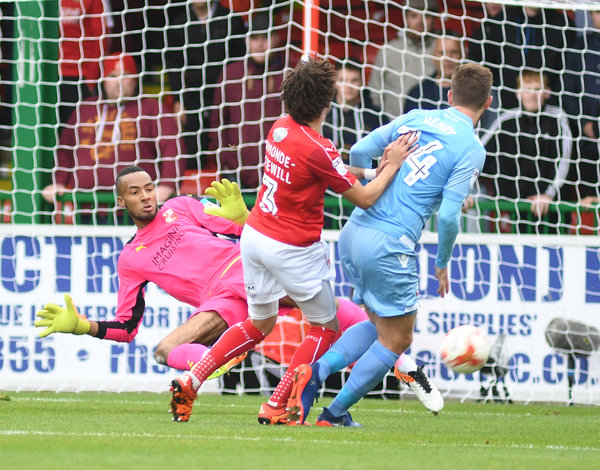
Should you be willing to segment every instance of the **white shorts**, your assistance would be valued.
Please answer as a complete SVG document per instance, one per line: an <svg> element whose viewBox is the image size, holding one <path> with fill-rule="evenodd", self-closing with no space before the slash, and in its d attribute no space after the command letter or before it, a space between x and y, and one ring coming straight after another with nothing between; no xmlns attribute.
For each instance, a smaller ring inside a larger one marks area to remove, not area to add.
<svg viewBox="0 0 600 470"><path fill-rule="evenodd" d="M307 247L300 247L283 243L266 236L246 224L243 230L240 241L246 293L249 304L265 304L279 299L287 294L294 300L298 302L309 300L319 293L322 288L322 281L330 281L334 279L334 274L331 267L328 244L322 240Z"/></svg>

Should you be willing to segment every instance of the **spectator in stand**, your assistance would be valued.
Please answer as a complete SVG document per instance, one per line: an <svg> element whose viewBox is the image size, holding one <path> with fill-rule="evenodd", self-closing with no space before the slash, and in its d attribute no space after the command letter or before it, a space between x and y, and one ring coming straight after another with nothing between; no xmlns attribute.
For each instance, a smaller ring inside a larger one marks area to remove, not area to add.
<svg viewBox="0 0 600 470"><path fill-rule="evenodd" d="M375 90L374 100L376 105L384 112L389 119L393 119L403 113L403 104L409 91L415 85L424 77L432 75L435 70L432 58L435 39L432 35L434 18L432 14L438 12L438 0L407 0L404 10L404 28L397 32L399 37L382 46L375 59L369 81L369 87Z"/></svg>
<svg viewBox="0 0 600 470"><path fill-rule="evenodd" d="M373 130L387 123L388 119L376 109L371 99L369 91L365 89L363 82L363 69L356 58L337 65L337 74L336 93L329 112L323 125L322 132L323 136L331 140L339 151L345 163L348 163L349 151L352 145Z"/></svg>
<svg viewBox="0 0 600 470"><path fill-rule="evenodd" d="M587 30L585 35L578 38L574 46L570 48L567 60L567 75L565 81L565 93L563 97L565 109L574 122L573 128L579 154L577 160L578 166L576 176L579 185L577 196L581 203L587 205L598 203L600 194L599 183L600 170L599 165L600 155L599 140L600 102L600 10L589 12L593 27Z"/></svg>
<svg viewBox="0 0 600 470"><path fill-rule="evenodd" d="M482 5L483 11L483 15L480 27L475 29L470 40L468 51L468 59L477 63L483 63L491 69L494 79L494 87L500 86L501 61L503 42L500 38L505 34L508 18L514 18L518 16L520 8L518 7L493 3L486 3Z"/></svg>
<svg viewBox="0 0 600 470"><path fill-rule="evenodd" d="M461 41L456 35L445 35L437 38L433 52L435 69L435 73L428 77L426 77L418 83L409 91L404 107L404 113L408 112L413 109L443 109L449 107L448 98L448 93L451 83L451 75L458 66L463 57Z"/></svg>
<svg viewBox="0 0 600 470"><path fill-rule="evenodd" d="M176 191L176 180L183 168L178 157L180 151L177 139L177 123L175 118L161 113L159 100L155 98L139 98L138 93L138 72L134 59L127 54L115 53L103 59L103 76L100 95L89 98L80 103L68 122L61 136L56 155L53 183L44 188L42 195L49 203L56 203L56 195L61 195L68 189L93 191L100 190L112 191L115 178L121 169L134 163L149 173L153 179L158 177L157 194L159 201L164 202ZM101 211L88 211L84 222L109 223L108 213Z"/></svg>
<svg viewBox="0 0 600 470"><path fill-rule="evenodd" d="M498 23L505 21L505 9L514 8L500 3L482 3L483 15L480 27L473 32L468 50L468 59L477 63L484 63L485 51L489 48L494 47L487 41L483 42L483 38L493 37L494 29L498 27ZM498 115L499 96L498 93L498 71L494 64L486 64L494 74L494 83L492 89L492 93L493 100L491 105L484 113L479 123L480 130L482 131L489 128L492 123L497 119Z"/></svg>
<svg viewBox="0 0 600 470"><path fill-rule="evenodd" d="M188 160L188 168L201 167L198 155L208 149L208 135L206 131L209 124L209 118L214 101L214 96L224 64L245 54L244 38L246 28L240 16L231 12L215 0L198 0L190 2L186 9L177 11L167 31L167 48L165 59L170 88L174 95L174 112L180 115L187 151L196 158Z"/></svg>
<svg viewBox="0 0 600 470"><path fill-rule="evenodd" d="M566 179L569 170L572 147L572 135L566 114L558 107L547 104L550 94L549 90L550 82L548 76L538 70L525 69L518 80L516 98L520 104L518 108L501 112L498 119L482 137L481 141L486 147L488 155L482 176L490 177L488 193L496 196L501 200L528 200L532 203L530 211L518 211L518 232L529 232L535 229L536 233L542 233L548 230L556 231L561 221L556 213L549 213L549 207L552 201L561 198L560 191Z"/></svg>
<svg viewBox="0 0 600 470"><path fill-rule="evenodd" d="M282 55L273 51L278 42L277 32L273 29L269 15L260 13L250 18L249 24L250 30L247 36L247 54L244 58L228 63L220 76L220 86L215 89L215 105L210 116L210 149L216 151L220 167L226 177L237 182L244 192L257 192L262 178L261 171L266 139L272 125L281 115L283 110L280 98L280 93L284 72L284 63Z"/></svg>
<svg viewBox="0 0 600 470"><path fill-rule="evenodd" d="M68 120L79 102L97 93L96 85L100 77L100 57L109 54L109 34L112 23L109 0L59 0L60 15L59 22L60 34L59 57L59 116L60 124L64 125Z"/></svg>
<svg viewBox="0 0 600 470"><path fill-rule="evenodd" d="M572 23L564 12L560 12L554 9L544 9L532 7L505 7L495 17L484 19L481 29L474 33L469 50L469 59L475 62L482 63L489 67L494 75L494 84L499 90L498 108L505 110L517 107L518 103L515 92L517 79L523 67L541 70L547 74L552 90L559 92L561 83L560 76L564 67L563 57L566 46L573 43L575 34Z"/></svg>

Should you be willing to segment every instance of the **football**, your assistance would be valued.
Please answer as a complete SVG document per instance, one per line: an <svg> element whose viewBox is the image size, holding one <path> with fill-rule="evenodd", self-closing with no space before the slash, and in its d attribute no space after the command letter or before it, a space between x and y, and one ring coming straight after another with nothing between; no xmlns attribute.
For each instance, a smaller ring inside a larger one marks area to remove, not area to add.
<svg viewBox="0 0 600 470"><path fill-rule="evenodd" d="M486 334L480 329L473 325L462 325L455 328L448 332L442 341L441 348L441 357L444 364L453 370L458 373L470 374L479 370L483 367L489 358L490 350L490 343Z"/></svg>

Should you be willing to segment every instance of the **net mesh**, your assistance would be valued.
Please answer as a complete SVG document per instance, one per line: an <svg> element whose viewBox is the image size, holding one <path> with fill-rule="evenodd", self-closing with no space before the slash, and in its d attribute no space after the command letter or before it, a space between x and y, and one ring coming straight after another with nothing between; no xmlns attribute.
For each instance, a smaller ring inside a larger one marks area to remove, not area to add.
<svg viewBox="0 0 600 470"><path fill-rule="evenodd" d="M145 167L164 188L165 194L202 193L212 179L224 177L238 181L250 206L260 181L263 147L270 125L283 113L278 91L285 72L295 65L303 53L304 2L289 1L212 1L205 10L196 3L172 0L100 0L83 2L63 0L55 2L1 2L0 121L0 217L7 239L17 237L20 224L80 225L129 224L126 216L115 207L114 176L123 165L134 163ZM515 320L525 324L536 315L545 326L552 320L534 309L513 299L540 301L541 282L550 300L563 299L554 316L568 319L597 301L598 260L595 247L583 237L576 242L586 268L579 284L565 281L564 239L543 238L552 235L598 234L598 121L600 114L600 28L596 1L489 2L454 0L424 1L430 11L423 17L417 2L325 0L314 3L319 17L311 47L346 71L347 88L339 91L323 130L346 157L350 146L369 131L410 109L447 107L448 76L458 63L471 59L489 66L494 74L494 104L477 127L489 155L471 206L464 216L464 235L495 233L532 234L531 245L546 244L532 253L527 244L512 252L497 240L491 249L477 239L454 253L453 295L461 300L479 302L489 291L488 282L498 264L505 265L495 303L511 298L516 305L485 308L479 304L427 304L426 327L436 335L455 322L485 319L486 325ZM503 382L522 380L522 356L504 355L512 337L502 341L495 329L490 335L499 352L488 372L498 379L482 386L476 378L442 382L450 394L476 396L482 388L501 395ZM123 52L132 57L136 68L126 73L133 83L132 99L113 104L108 97L106 55ZM593 355L557 349L560 365L570 369L560 378L550 373L548 381L592 383L598 378ZM269 354L260 349L243 367L260 370L252 390L268 390L269 378L260 375L287 355ZM338 196L329 192L325 202L326 229L340 229L352 208ZM423 347L418 361L439 370L435 347ZM434 296L432 271L421 267L423 293ZM422 249L421 266L431 266L435 242ZM337 265L337 295L348 296L350 291ZM398 395L399 385L391 375L380 393ZM291 320L293 334L303 331L301 321ZM530 97L519 97L520 82ZM261 64L261 48L271 51ZM11 271L5 269L2 281L8 283ZM5 260L18 255L4 249ZM552 370L554 359L548 359L547 370ZM585 324L598 323L584 316ZM58 183L66 190L53 191ZM435 233L435 219L428 226Z"/></svg>

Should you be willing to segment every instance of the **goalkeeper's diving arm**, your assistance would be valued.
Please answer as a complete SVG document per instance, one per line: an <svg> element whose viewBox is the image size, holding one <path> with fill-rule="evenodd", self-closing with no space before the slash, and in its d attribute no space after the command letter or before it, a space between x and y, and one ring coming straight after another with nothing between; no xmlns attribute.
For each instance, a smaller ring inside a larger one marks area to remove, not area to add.
<svg viewBox="0 0 600 470"><path fill-rule="evenodd" d="M65 293L64 297L65 303L65 308L56 304L50 303L46 304L43 309L37 312L36 316L40 318L33 323L37 327L47 327L38 336L42 338L54 333L69 333L77 335L87 334L91 336L96 336L98 329L98 323L87 318L79 314L70 295Z"/></svg>

